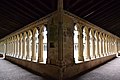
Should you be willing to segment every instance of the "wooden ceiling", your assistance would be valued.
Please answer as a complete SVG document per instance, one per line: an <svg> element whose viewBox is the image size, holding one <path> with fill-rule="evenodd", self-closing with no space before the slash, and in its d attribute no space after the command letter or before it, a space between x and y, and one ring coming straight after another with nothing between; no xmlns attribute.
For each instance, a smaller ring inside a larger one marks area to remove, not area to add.
<svg viewBox="0 0 120 80"><path fill-rule="evenodd" d="M7 35L11 33L36 20L56 10L57 8L57 0L0 0L0 38L2 38ZM114 34L120 37L120 0L64 0L64 9L74 14L75 14L80 17L87 20L92 23Z"/></svg>

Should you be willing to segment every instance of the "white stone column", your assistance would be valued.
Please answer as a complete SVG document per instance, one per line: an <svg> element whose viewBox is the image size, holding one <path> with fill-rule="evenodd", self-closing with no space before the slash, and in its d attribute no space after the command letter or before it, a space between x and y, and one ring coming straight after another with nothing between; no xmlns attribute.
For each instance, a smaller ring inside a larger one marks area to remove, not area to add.
<svg viewBox="0 0 120 80"><path fill-rule="evenodd" d="M10 57L10 40L9 38L8 47L8 51Z"/></svg>
<svg viewBox="0 0 120 80"><path fill-rule="evenodd" d="M105 41L106 52L107 57L108 55L108 38L106 34L105 38L106 42Z"/></svg>
<svg viewBox="0 0 120 80"><path fill-rule="evenodd" d="M108 55L110 55L110 36L108 36Z"/></svg>
<svg viewBox="0 0 120 80"><path fill-rule="evenodd" d="M79 47L78 52L78 61L84 61L83 52L83 34L82 25L81 24L77 24L78 28L79 35L78 40L78 49Z"/></svg>
<svg viewBox="0 0 120 80"><path fill-rule="evenodd" d="M103 32L103 53L105 57L106 55L106 51L105 48L106 50L105 45L105 34Z"/></svg>
<svg viewBox="0 0 120 80"><path fill-rule="evenodd" d="M16 36L14 36L14 57L16 57Z"/></svg>
<svg viewBox="0 0 120 80"><path fill-rule="evenodd" d="M12 37L12 57L14 57L14 37Z"/></svg>
<svg viewBox="0 0 120 80"><path fill-rule="evenodd" d="M118 42L116 38L115 43L115 53L118 54L118 45L117 47Z"/></svg>
<svg viewBox="0 0 120 80"><path fill-rule="evenodd" d="M36 61L36 41L35 43L36 39L35 34L36 34L36 30L34 28L32 38L32 61Z"/></svg>
<svg viewBox="0 0 120 80"><path fill-rule="evenodd" d="M26 59L26 39L27 35L26 32L24 32L23 37L23 53L22 58L25 59Z"/></svg>
<svg viewBox="0 0 120 80"><path fill-rule="evenodd" d="M17 58L18 53L18 49L17 51L18 47L18 43L17 34L16 36L16 53L15 57Z"/></svg>
<svg viewBox="0 0 120 80"><path fill-rule="evenodd" d="M104 56L103 52L102 39L102 35L103 34L99 33L99 53L102 58Z"/></svg>
<svg viewBox="0 0 120 80"><path fill-rule="evenodd" d="M9 52L9 38L7 42L8 46L7 44L7 49L8 57L10 55Z"/></svg>
<svg viewBox="0 0 120 80"><path fill-rule="evenodd" d="M92 47L91 51L91 55L90 53L91 59L95 59L96 55L95 57L95 41L94 30L92 29L90 30L91 36L91 49Z"/></svg>
<svg viewBox="0 0 120 80"><path fill-rule="evenodd" d="M12 40L10 38L10 55L12 58L12 52L13 48L12 44Z"/></svg>
<svg viewBox="0 0 120 80"><path fill-rule="evenodd" d="M19 54L19 35L17 35L16 44L16 58L18 58Z"/></svg>
<svg viewBox="0 0 120 80"><path fill-rule="evenodd" d="M96 30L95 35L96 42L95 45L96 43L95 50L96 58L99 58L100 57L99 50L99 41L98 32Z"/></svg>
<svg viewBox="0 0 120 80"><path fill-rule="evenodd" d="M112 47L111 36L110 38L110 42L109 47L110 45L109 51L110 49L110 56L112 53L112 49L111 45Z"/></svg>
<svg viewBox="0 0 120 80"><path fill-rule="evenodd" d="M113 40L112 45L113 43L113 47L112 50L114 55L116 53L114 52L115 50L115 45L114 41L115 43L114 38L112 38Z"/></svg>
<svg viewBox="0 0 120 80"><path fill-rule="evenodd" d="M38 38L39 42L39 45L38 43L39 48L38 53L38 62L43 62L43 32L42 34L44 27L42 26L40 26L38 30L39 36L39 40ZM40 29L40 27L41 27L41 28Z"/></svg>
<svg viewBox="0 0 120 80"><path fill-rule="evenodd" d="M21 32L19 42L19 58L22 58L22 43L23 45L22 41L23 37Z"/></svg>
<svg viewBox="0 0 120 80"><path fill-rule="evenodd" d="M31 44L32 34L32 33L29 29L28 33L27 42L27 59L30 60L31 60L31 56L32 52Z"/></svg>
<svg viewBox="0 0 120 80"><path fill-rule="evenodd" d="M85 45L86 43L85 47L85 51L86 57L85 55L85 60L90 60L90 50L89 37L89 32L87 27L84 27L86 37L85 35L85 40L86 38L85 42L86 40Z"/></svg>

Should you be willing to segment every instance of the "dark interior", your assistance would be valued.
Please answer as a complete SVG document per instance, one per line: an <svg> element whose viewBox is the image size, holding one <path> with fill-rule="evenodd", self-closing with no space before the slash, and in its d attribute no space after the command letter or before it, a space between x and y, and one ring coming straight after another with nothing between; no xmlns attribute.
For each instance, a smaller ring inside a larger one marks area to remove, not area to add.
<svg viewBox="0 0 120 80"><path fill-rule="evenodd" d="M57 1L59 0L0 0L0 38L2 38L7 35L13 32L36 20L56 10L57 10ZM75 14L80 17L87 20L92 23L120 37L120 4L120 0L64 0L64 9L74 14Z"/></svg>

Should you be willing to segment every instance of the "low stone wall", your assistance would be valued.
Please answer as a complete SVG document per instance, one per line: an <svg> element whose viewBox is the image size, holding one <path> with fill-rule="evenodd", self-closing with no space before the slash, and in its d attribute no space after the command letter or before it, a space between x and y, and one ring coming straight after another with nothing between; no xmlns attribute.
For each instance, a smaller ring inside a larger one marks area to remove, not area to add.
<svg viewBox="0 0 120 80"><path fill-rule="evenodd" d="M59 78L61 74L60 73L60 67L58 66L46 64L42 64L28 61L15 58L7 56L6 56L5 60L6 59L12 62L22 66L28 69L38 73L41 75L46 77L46 76L50 77L54 79L55 79L59 80L57 79ZM81 63L71 65L67 66L64 67L62 71L63 74L62 75L63 80L65 80L75 76L88 70L93 68L106 62L116 57L116 55L112 55L108 56L99 58L89 61L88 61Z"/></svg>
<svg viewBox="0 0 120 80"><path fill-rule="evenodd" d="M57 66L46 64L42 64L38 63L25 60L22 60L20 59L7 56L6 55L5 59L10 61L23 67L27 69L33 71L31 72L36 72L36 73L48 78L57 79L59 75L59 67Z"/></svg>
<svg viewBox="0 0 120 80"><path fill-rule="evenodd" d="M112 55L108 56L99 58L89 61L83 62L85 63L80 63L69 66L67 66L64 70L64 74L63 75L64 79L68 79L75 76L88 70L98 66L116 57L116 55Z"/></svg>

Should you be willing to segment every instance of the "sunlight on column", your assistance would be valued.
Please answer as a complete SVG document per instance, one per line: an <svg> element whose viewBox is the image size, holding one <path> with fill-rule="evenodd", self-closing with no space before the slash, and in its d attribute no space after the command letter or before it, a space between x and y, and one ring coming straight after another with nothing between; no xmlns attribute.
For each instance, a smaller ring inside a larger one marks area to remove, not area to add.
<svg viewBox="0 0 120 80"><path fill-rule="evenodd" d="M85 62L86 60L86 52L85 54L86 50L86 36L84 28L83 31L83 54Z"/></svg>
<svg viewBox="0 0 120 80"><path fill-rule="evenodd" d="M47 32L46 27L44 27L43 36L43 63L46 63L47 55Z"/></svg>
<svg viewBox="0 0 120 80"><path fill-rule="evenodd" d="M95 59L93 57L93 47L92 43L93 45L92 38L93 38L90 32L90 38L89 42L90 46L90 55L91 59Z"/></svg>
<svg viewBox="0 0 120 80"><path fill-rule="evenodd" d="M36 62L38 59L38 43L39 43L38 39L38 35L39 35L37 30L35 37L36 39Z"/></svg>
<svg viewBox="0 0 120 80"><path fill-rule="evenodd" d="M78 35L77 26L75 24L74 35L74 55L75 63L76 63L80 62L78 60Z"/></svg>

